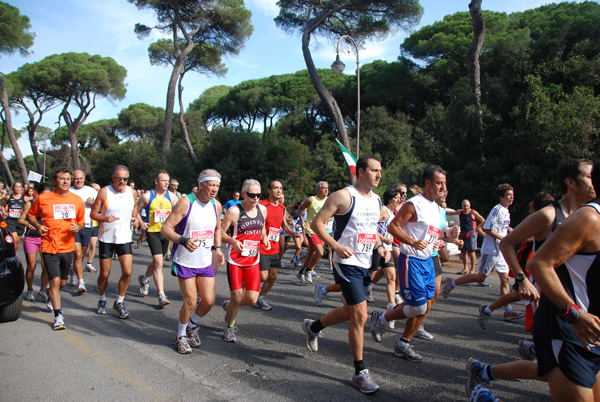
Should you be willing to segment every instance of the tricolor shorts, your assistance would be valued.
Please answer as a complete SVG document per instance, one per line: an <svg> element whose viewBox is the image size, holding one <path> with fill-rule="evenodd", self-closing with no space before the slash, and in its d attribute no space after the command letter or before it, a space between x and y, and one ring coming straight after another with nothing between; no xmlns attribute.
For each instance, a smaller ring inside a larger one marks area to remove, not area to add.
<svg viewBox="0 0 600 402"><path fill-rule="evenodd" d="M400 294L403 300L409 305L415 307L426 304L428 299L433 299L435 291L435 270L432 258L422 259L406 255L401 252L398 262L398 276L400 284Z"/></svg>

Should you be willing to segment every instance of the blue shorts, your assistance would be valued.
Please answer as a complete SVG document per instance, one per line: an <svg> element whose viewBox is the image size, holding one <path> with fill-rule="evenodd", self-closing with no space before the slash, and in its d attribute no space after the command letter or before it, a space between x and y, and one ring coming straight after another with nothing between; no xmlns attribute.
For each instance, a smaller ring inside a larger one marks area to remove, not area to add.
<svg viewBox="0 0 600 402"><path fill-rule="evenodd" d="M579 344L553 339L534 337L536 354L538 359L538 376L543 377L556 367L572 382L582 387L591 389L596 381L596 376L600 369L600 355L586 350Z"/></svg>
<svg viewBox="0 0 600 402"><path fill-rule="evenodd" d="M367 290L371 282L371 275L369 269L351 265L341 264L337 262L333 262L334 269L333 271L335 282L341 286L341 290L347 305L356 305L365 301Z"/></svg>
<svg viewBox="0 0 600 402"><path fill-rule="evenodd" d="M398 276L400 284L400 294L403 300L409 305L415 307L426 304L428 299L433 299L435 291L435 273L432 258L425 259L425 260L414 257L410 257L401 253L398 262Z"/></svg>
<svg viewBox="0 0 600 402"><path fill-rule="evenodd" d="M198 276L203 277L215 277L214 265L212 264L207 267L201 268L189 268L176 263L172 261L172 266L171 275L179 278L186 279L193 278Z"/></svg>
<svg viewBox="0 0 600 402"><path fill-rule="evenodd" d="M76 243L80 243L81 247L86 248L89 246L90 238L92 237L92 233L93 229L90 227L84 227L84 228L76 233L75 240Z"/></svg>

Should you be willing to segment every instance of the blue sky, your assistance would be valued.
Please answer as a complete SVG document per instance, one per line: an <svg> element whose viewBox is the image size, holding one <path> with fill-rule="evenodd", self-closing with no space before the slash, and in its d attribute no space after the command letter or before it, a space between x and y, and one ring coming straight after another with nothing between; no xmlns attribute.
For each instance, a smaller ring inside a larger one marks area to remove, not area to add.
<svg viewBox="0 0 600 402"><path fill-rule="evenodd" d="M3 0L20 9L21 14L27 15L31 19L32 30L36 35L32 55L25 58L18 56L3 56L0 60L0 71L7 74L24 64L38 61L49 55L68 52L85 52L112 58L127 69L127 96L121 101L113 103L101 99L86 122L116 117L120 110L134 103L142 102L155 106L165 107L167 86L171 68L151 66L147 54L147 46L160 37L156 34L140 41L133 32L136 21L150 25L156 21L152 12L142 12L125 0ZM306 68L302 57L300 36L287 34L276 27L273 19L279 11L275 0L246 0L246 7L251 10L254 32L238 56L228 57L224 61L229 70L226 76L218 78L189 72L184 79L184 102L186 106L208 88L218 85L235 85L246 80L293 72ZM400 31L382 41L369 42L360 52L361 65L380 59L390 61L396 60L399 54L399 47L409 32ZM469 0L421 0L424 12L421 22L415 29L442 20L444 16L460 11L468 11ZM483 0L483 9L510 13L536 7L553 2L541 0ZM317 68L328 68L335 58L335 44L313 39L311 43L312 54ZM42 125L53 129L57 128L57 113L45 115ZM16 128L24 127L27 122L24 113L17 116L13 114L13 123ZM353 72L354 55L340 55L348 67L345 72ZM27 140L21 139L19 144L24 155L32 154ZM13 153L6 150L5 154L8 158Z"/></svg>

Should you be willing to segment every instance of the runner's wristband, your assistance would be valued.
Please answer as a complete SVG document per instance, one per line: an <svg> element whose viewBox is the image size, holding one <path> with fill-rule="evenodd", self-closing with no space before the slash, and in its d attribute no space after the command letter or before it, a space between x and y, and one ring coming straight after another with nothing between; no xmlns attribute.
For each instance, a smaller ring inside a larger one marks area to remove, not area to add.
<svg viewBox="0 0 600 402"><path fill-rule="evenodd" d="M186 247L187 243L189 239L190 238L184 237L186 236L181 236L178 241L179 244L185 247Z"/></svg>

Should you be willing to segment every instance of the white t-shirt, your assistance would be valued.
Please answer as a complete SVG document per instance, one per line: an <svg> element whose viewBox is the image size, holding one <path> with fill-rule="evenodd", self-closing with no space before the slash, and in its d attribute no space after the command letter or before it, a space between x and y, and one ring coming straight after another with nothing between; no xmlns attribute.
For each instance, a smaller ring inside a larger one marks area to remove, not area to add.
<svg viewBox="0 0 600 402"><path fill-rule="evenodd" d="M76 189L73 187L70 188L69 191L74 194L81 198L84 203L85 209L85 227L92 228L92 221L90 217L93 201L96 199L98 192L91 187L84 184L84 187L80 189ZM92 199L92 204L88 205L87 201L88 197Z"/></svg>
<svg viewBox="0 0 600 402"><path fill-rule="evenodd" d="M489 213L483 227L484 230L492 230L503 237L508 233L508 229L510 225L510 213L508 209L499 204L497 204ZM484 238L481 250L481 254L496 255L500 255L499 245L500 240L488 235Z"/></svg>

